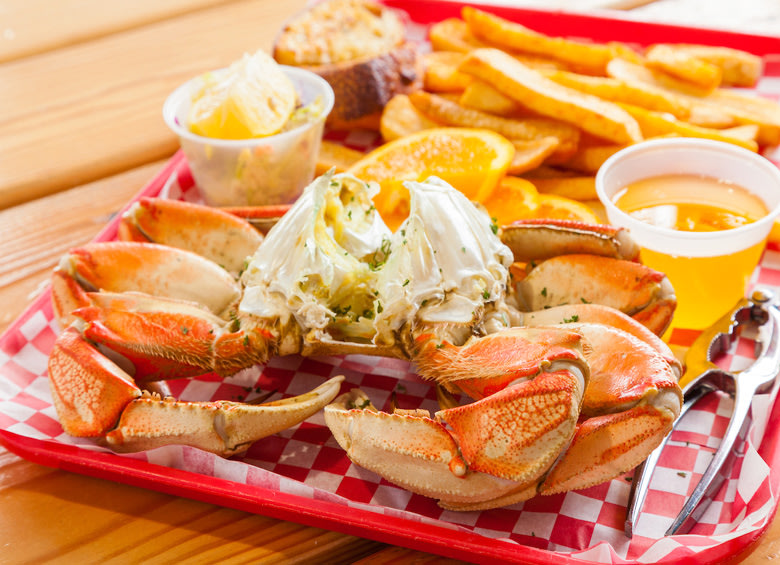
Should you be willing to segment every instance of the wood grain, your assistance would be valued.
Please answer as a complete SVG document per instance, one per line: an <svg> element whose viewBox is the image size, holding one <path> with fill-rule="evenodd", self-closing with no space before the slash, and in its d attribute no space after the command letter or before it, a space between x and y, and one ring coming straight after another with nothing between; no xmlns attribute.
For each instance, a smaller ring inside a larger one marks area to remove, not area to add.
<svg viewBox="0 0 780 565"><path fill-rule="evenodd" d="M0 66L0 107L15 109L0 116L0 209L85 183L170 156L178 146L176 138L163 123L160 110L167 95L184 81L204 71L225 66L246 52L269 48L276 33L286 19L306 4L304 0L277 2L255 0L229 3L212 9L206 9Z"/></svg>
<svg viewBox="0 0 780 565"><path fill-rule="evenodd" d="M121 0L73 0L54 2L47 0L5 0L2 5L3 25L0 29L0 63L32 55L133 28L153 22L229 2L228 0L133 0L132 9L128 9L128 2Z"/></svg>
<svg viewBox="0 0 780 565"><path fill-rule="evenodd" d="M0 447L0 529L2 536L0 563L219 563L350 563L382 549L381 544L367 540L159 493L102 480L38 466L18 458Z"/></svg>

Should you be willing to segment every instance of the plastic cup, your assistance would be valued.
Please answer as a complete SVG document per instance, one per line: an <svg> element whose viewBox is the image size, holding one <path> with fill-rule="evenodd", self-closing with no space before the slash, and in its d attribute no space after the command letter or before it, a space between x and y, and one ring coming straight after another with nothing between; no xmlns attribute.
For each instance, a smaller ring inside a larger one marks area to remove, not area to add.
<svg viewBox="0 0 780 565"><path fill-rule="evenodd" d="M780 169L762 156L728 143L692 138L673 138L647 141L633 145L615 154L602 165L596 177L596 189L611 224L627 228L642 249L640 257L643 263L666 274L674 287L678 305L672 326L676 328L703 329L711 325L744 296L751 276L759 261L772 226L780 211ZM733 229L710 232L689 232L654 226L636 219L617 207L613 201L620 190L633 182L668 174L682 174L704 176L736 184L758 196L770 212L757 221Z"/></svg>
<svg viewBox="0 0 780 565"><path fill-rule="evenodd" d="M195 182L207 204L214 206L255 206L291 203L299 197L302 191L313 179L325 121L333 106L334 100L333 90L325 80L310 71L282 65L282 70L292 81L304 107L321 97L323 110L317 117L294 129L266 137L238 140L213 139L194 134L187 128L187 119L193 96L202 87L203 77L197 77L177 88L166 100L163 107L163 117L166 123L178 136Z"/></svg>

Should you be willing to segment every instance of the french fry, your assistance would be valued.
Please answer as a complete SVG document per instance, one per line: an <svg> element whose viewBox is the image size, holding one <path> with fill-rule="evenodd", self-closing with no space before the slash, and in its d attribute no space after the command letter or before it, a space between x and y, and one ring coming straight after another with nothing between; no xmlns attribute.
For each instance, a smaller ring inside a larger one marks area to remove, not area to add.
<svg viewBox="0 0 780 565"><path fill-rule="evenodd" d="M543 165L522 175L522 177L531 180L535 179L558 178L574 177L579 175L576 171L560 168L553 166Z"/></svg>
<svg viewBox="0 0 780 565"><path fill-rule="evenodd" d="M429 118L417 110L406 95L397 94L384 107L380 121L380 132L383 138L387 142L424 130L442 126L443 125Z"/></svg>
<svg viewBox="0 0 780 565"><path fill-rule="evenodd" d="M758 125L759 129L757 136L757 142L762 146L772 146L780 144L780 105L767 99L722 89L718 89L702 102L711 105L729 113L738 125L753 124Z"/></svg>
<svg viewBox="0 0 780 565"><path fill-rule="evenodd" d="M754 86L763 72L763 60L759 57L745 51L726 47L684 44L675 44L674 48L687 53L695 57L708 62L720 68L722 73L722 85L749 87Z"/></svg>
<svg viewBox="0 0 780 565"><path fill-rule="evenodd" d="M456 51L434 51L423 56L424 76L423 83L426 90L434 92L462 92L473 79L469 76L456 70L465 57L464 53Z"/></svg>
<svg viewBox="0 0 780 565"><path fill-rule="evenodd" d="M752 141L757 142L759 127L757 124L746 124L727 128L721 130L724 134L746 140L747 141Z"/></svg>
<svg viewBox="0 0 780 565"><path fill-rule="evenodd" d="M316 176L320 176L332 168L338 173L346 171L350 166L359 160L365 155L362 152L352 149L338 143L322 139L315 169Z"/></svg>
<svg viewBox="0 0 780 565"><path fill-rule="evenodd" d="M476 38L471 32L466 22L458 18L450 18L434 23L430 28L429 33L429 37L432 47L435 51L455 51L465 53L477 48L489 46Z"/></svg>
<svg viewBox="0 0 780 565"><path fill-rule="evenodd" d="M656 111L667 112L680 119L686 119L691 115L692 103L683 97L649 85L632 83L609 77L594 77L563 71L541 71L546 77L561 85L614 102L625 102Z"/></svg>
<svg viewBox="0 0 780 565"><path fill-rule="evenodd" d="M588 175L586 176L557 177L549 178L536 178L526 177L537 189L542 194L551 194L575 200L584 201L598 199L595 186L595 176Z"/></svg>
<svg viewBox="0 0 780 565"><path fill-rule="evenodd" d="M709 103L689 97L692 103L691 112L687 119L681 118L690 123L695 125L717 129L722 129L735 126L737 122L732 113L723 109L714 104Z"/></svg>
<svg viewBox="0 0 780 565"><path fill-rule="evenodd" d="M459 100L459 104L465 107L504 117L513 117L527 113L523 106L498 91L486 82L474 78L461 94Z"/></svg>
<svg viewBox="0 0 780 565"><path fill-rule="evenodd" d="M627 146L619 144L609 144L607 145L597 145L582 147L569 159L562 163L561 166L581 172L591 174L595 174L604 162L614 154Z"/></svg>
<svg viewBox="0 0 780 565"><path fill-rule="evenodd" d="M430 29L429 36L434 52L439 51L449 51L465 53L477 48L491 47L502 48L501 46L491 42L488 38L483 40L475 37L471 32L466 22L457 18L450 18L433 24ZM522 62L534 68L559 69L566 69L569 67L564 63L552 58L533 55L526 53L512 53L512 55Z"/></svg>
<svg viewBox="0 0 780 565"><path fill-rule="evenodd" d="M568 154L575 150L579 139L579 132L577 128L563 122L546 118L513 119L500 117L476 110L467 108L430 93L418 91L409 95L409 99L412 105L420 112L431 119L449 126L481 128L491 129L511 140L536 140L546 137L554 137L559 141L555 150Z"/></svg>
<svg viewBox="0 0 780 565"><path fill-rule="evenodd" d="M542 115L548 116L567 122L603 139L622 144L637 142L642 139L641 131L635 120L616 104L601 99L560 85L548 79L514 59L510 55L495 49L478 49L469 53L459 69L493 85L496 89L523 105Z"/></svg>
<svg viewBox="0 0 780 565"><path fill-rule="evenodd" d="M759 145L754 141L746 140L739 136L729 135L722 130L705 128L677 120L669 115L656 112L628 104L620 103L621 107L634 117L639 124L645 137L652 137L675 134L687 137L693 137L711 139L734 144L756 152Z"/></svg>
<svg viewBox="0 0 780 565"><path fill-rule="evenodd" d="M680 79L694 84L705 89L715 89L720 85L722 74L721 68L684 50L679 49L669 44L657 44L649 47L645 54L648 67L658 69Z"/></svg>
<svg viewBox="0 0 780 565"><path fill-rule="evenodd" d="M605 45L580 42L558 37L552 37L536 32L518 24L470 6L463 6L462 15L473 35L479 39L488 41L510 51L524 52L540 55L565 62L574 69L589 74L603 75L608 61L613 57L609 47Z"/></svg>
<svg viewBox="0 0 780 565"><path fill-rule="evenodd" d="M611 58L619 58L638 64L643 65L645 61L644 56L625 43L614 41L607 43L612 56Z"/></svg>
<svg viewBox="0 0 780 565"><path fill-rule="evenodd" d="M700 97L706 96L712 92L714 88L705 88L686 81L681 80L670 74L619 58L614 58L606 64L606 74L611 77L625 81L629 83L636 82L650 85L681 94Z"/></svg>
<svg viewBox="0 0 780 565"><path fill-rule="evenodd" d="M544 137L543 138L530 140L510 140L515 147L516 151L512 161L506 172L512 175L518 175L538 167L555 152L560 143L557 137Z"/></svg>

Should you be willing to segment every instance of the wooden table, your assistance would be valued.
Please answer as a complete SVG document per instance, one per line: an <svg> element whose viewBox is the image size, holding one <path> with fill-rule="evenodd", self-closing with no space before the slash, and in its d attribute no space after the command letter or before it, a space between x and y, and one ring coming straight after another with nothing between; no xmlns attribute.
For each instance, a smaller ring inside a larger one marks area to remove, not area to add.
<svg viewBox="0 0 780 565"><path fill-rule="evenodd" d="M247 51L269 47L282 22L305 5L305 0L165 0L58 0L7 0L0 11L0 207L0 332L16 317L45 284L50 270L66 248L89 241L111 216L160 170L178 144L161 119L163 98L178 84L202 71L223 66ZM213 562L217 561L286 562L446 563L450 560L366 540L43 467L23 460L0 447L0 563L59 562ZM750 558L766 562L780 556L780 523L775 523Z"/></svg>

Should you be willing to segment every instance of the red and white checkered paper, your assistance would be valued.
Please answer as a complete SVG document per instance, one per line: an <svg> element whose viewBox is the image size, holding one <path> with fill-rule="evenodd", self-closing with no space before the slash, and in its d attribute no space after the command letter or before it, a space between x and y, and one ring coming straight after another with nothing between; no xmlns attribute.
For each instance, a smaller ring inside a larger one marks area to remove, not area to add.
<svg viewBox="0 0 780 565"><path fill-rule="evenodd" d="M138 454L121 456L235 481L364 510L402 517L411 522L429 522L470 530L498 543L521 544L600 563L622 563L626 561L668 562L761 528L770 519L779 479L757 452L771 407L768 396L757 398L754 405L755 423L744 456L739 459L728 482L690 535L661 537L702 474L727 425L731 407L730 398L713 394L699 402L673 437L652 480L651 489L633 540L624 535L625 508L630 487L630 475L588 489L533 499L515 506L487 511L461 513L441 510L433 500L408 492L351 463L331 435L320 413L294 428L255 443L244 456L227 460L189 447L165 447ZM278 391L278 395L295 395L308 391L333 375L346 375L345 390L359 385L377 405L387 407L393 391L400 407L438 409L432 387L419 379L406 361L354 355L345 357L306 358L295 356L272 359L267 365L250 368L224 380L212 375L169 382L174 395L185 400L222 399L252 399L255 389ZM0 340L0 428L23 436L75 445L87 450L104 450L89 440L72 438L63 433L52 405L46 369L47 356L59 331L47 299L16 322ZM195 200L199 198L185 161L178 155L176 170L161 192L168 197ZM780 283L780 253L768 249L753 280L765 286ZM728 368L743 368L752 362L752 341L740 338L724 360ZM773 429L765 441L778 440Z"/></svg>
<svg viewBox="0 0 780 565"><path fill-rule="evenodd" d="M170 446L124 457L294 495L304 499L326 501L350 509L400 518L411 524L430 524L479 534L487 544L512 544L550 551L550 557L597 563L675 563L684 558L723 555L711 550L727 543L742 549L769 523L777 504L780 472L761 457L759 451L780 441L776 430L766 427L774 408L774 393L756 397L753 406L754 421L744 452L713 503L689 535L662 536L704 471L727 426L733 402L725 395L711 394L691 410L663 453L633 538L628 540L623 531L631 474L588 489L532 499L514 506L486 511L458 513L440 509L433 500L400 489L375 474L352 464L332 437L320 412L300 425L255 443L244 456L225 459L193 448ZM184 400L253 399L256 389L278 391L276 397L302 394L338 374L346 375L343 391L359 385L377 406L387 408L393 391L400 407L438 410L433 388L419 379L405 361L354 355L345 357L304 358L297 356L279 358L224 379L212 375L170 382L173 394ZM49 299L41 299L0 337L0 429L31 438L77 446L86 452L107 451L89 440L64 435L52 403L46 369L48 354L59 331L53 316ZM155 179L143 193L192 201L201 199L182 154L174 157L172 176ZM767 249L751 283L780 289L780 251ZM753 342L741 337L720 364L726 369L742 369L752 362ZM757 88L765 96L780 99L780 60L767 62L767 76ZM378 142L374 133L356 132L329 134L329 138L358 149L369 149ZM671 338L686 346L694 335L683 332ZM116 231L109 225L100 238L111 239ZM767 155L777 162L779 154Z"/></svg>

